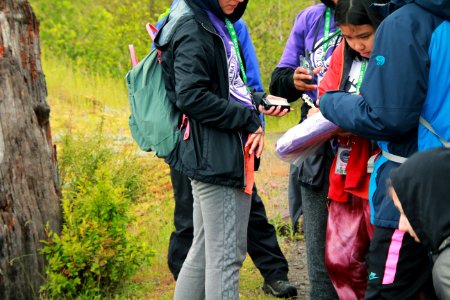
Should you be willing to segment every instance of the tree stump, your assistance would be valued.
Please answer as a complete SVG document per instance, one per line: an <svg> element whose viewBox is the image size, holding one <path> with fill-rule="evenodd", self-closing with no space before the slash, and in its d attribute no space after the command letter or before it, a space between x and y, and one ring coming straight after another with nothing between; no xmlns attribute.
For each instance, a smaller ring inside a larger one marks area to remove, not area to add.
<svg viewBox="0 0 450 300"><path fill-rule="evenodd" d="M50 109L46 101L47 94L45 80L40 60L39 23L28 1L22 0L0 0L0 299L37 299L39 295L39 288L44 280L44 257L38 252L42 245L41 240L46 239L45 227L48 222L50 229L59 232L62 222L61 197L55 148L52 143L49 119Z"/></svg>

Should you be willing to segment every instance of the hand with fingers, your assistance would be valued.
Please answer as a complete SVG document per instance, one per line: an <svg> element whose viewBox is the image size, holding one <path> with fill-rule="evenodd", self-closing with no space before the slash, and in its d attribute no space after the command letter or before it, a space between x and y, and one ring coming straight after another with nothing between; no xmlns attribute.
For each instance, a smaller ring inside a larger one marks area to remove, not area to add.
<svg viewBox="0 0 450 300"><path fill-rule="evenodd" d="M264 132L261 126L260 126L256 132L250 134L247 141L245 145L245 147L250 147L249 154L255 153L256 158L260 158L261 155L264 147Z"/></svg>
<svg viewBox="0 0 450 300"><path fill-rule="evenodd" d="M258 108L258 111L266 115L280 117L285 115L292 110L292 109L289 104L285 98L279 97L272 95L267 95L266 98L272 103L276 103L274 104L282 103L279 105L271 105L269 106L261 104Z"/></svg>
<svg viewBox="0 0 450 300"><path fill-rule="evenodd" d="M313 78L311 75L309 70L303 67L297 67L295 71L294 72L293 79L294 85L297 90L304 91L312 91L317 89L318 88L317 84L312 84L307 82L311 82ZM321 68L322 67L318 67L313 70L313 72L315 76L320 72Z"/></svg>

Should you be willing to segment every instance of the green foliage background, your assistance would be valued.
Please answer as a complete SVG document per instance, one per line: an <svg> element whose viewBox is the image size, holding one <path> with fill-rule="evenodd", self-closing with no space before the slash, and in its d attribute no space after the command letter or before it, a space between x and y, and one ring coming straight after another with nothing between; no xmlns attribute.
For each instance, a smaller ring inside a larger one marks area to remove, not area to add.
<svg viewBox="0 0 450 300"><path fill-rule="evenodd" d="M80 0L76 1L66 0L35 0L30 1L37 16L41 23L41 37L44 50L56 56L65 56L78 65L85 67L92 71L115 76L123 76L129 66L128 44L133 43L140 58L149 50L150 40L144 26L148 22L154 22L158 16L172 2L168 0L143 0Z"/></svg>
<svg viewBox="0 0 450 300"><path fill-rule="evenodd" d="M145 28L146 22L156 23L157 18L170 4L171 0L99 0L95 1L85 0L72 1L68 0L30 0L31 4L41 23L41 35L43 50L49 55L61 58L66 57L72 62L91 71L118 77L124 76L130 65L128 44L133 44L138 58L143 58L149 49L151 42ZM313 1L283 0L251 0L244 18L249 28L261 67L264 86L268 87L271 72L278 62L293 23L298 12L309 5Z"/></svg>

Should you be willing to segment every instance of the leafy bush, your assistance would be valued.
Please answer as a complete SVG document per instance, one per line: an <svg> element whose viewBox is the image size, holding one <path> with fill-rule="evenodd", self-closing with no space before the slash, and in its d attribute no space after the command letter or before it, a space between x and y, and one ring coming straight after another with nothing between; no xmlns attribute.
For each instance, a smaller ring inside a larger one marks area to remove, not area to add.
<svg viewBox="0 0 450 300"><path fill-rule="evenodd" d="M108 166L112 173L111 181L116 186L122 186L124 189L124 194L128 199L133 200L138 197L144 192L143 188L147 182L143 175L145 166L140 163L136 154L124 152L118 153L109 139L103 135L103 124L101 121L96 132L98 133L91 136L84 137L68 134L63 137L62 150L62 154L59 158L59 168L61 175L62 187L66 197L71 198L76 197L83 182L90 181L95 183L99 180L94 176L96 170L103 166ZM107 147L108 143L111 147Z"/></svg>
<svg viewBox="0 0 450 300"><path fill-rule="evenodd" d="M44 297L72 299L82 297L92 298L105 296L112 293L142 265L152 253L148 249L138 236L130 234L128 229L133 220L130 210L130 201L138 196L142 182L141 171L138 164L132 165L133 160L124 155L117 155L112 149L104 147L106 141L98 134L91 137L80 139L67 136L63 144L63 152L60 159L63 185L63 201L64 223L61 235L50 231L42 251L49 263L46 270L48 281L40 288Z"/></svg>

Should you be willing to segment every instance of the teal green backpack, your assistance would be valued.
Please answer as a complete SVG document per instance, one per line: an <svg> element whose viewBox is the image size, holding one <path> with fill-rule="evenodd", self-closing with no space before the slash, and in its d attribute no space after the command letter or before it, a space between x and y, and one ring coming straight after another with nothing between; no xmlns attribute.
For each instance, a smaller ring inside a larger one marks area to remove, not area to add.
<svg viewBox="0 0 450 300"><path fill-rule="evenodd" d="M157 157L164 158L168 156L175 147L180 138L180 131L178 124L181 114L168 98L166 92L165 84L162 73L162 68L160 63L158 50L154 49L141 61L138 64L132 45L129 45L133 66L126 76L131 114L129 118L129 125L131 132L133 138L142 150L148 152L153 151ZM147 29L153 41L157 30L152 24L147 24Z"/></svg>

